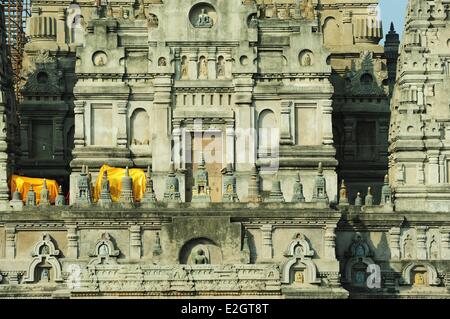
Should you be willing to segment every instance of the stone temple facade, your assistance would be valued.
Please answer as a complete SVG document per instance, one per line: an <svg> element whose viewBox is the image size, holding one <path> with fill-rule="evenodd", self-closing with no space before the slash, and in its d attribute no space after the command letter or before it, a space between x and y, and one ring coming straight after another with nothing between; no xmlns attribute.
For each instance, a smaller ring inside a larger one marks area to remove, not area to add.
<svg viewBox="0 0 450 319"><path fill-rule="evenodd" d="M0 169L0 297L185 297L206 296L292 298L407 298L450 297L449 136L450 115L448 90L450 51L449 0L410 0L403 44L391 26L384 47L378 44L384 35L377 13L378 0L257 0L98 0L58 1L34 0L27 26L29 41L25 48L21 88L22 101L16 108L7 71L6 51L2 53L1 94ZM49 205L48 190L41 191L38 207L31 189L24 204L20 194L4 187L12 174L56 179L62 187L54 205ZM144 197L138 202L133 199L133 182L126 169L118 202L113 202L107 174L98 176L101 166L139 168L147 172ZM92 198L95 179L102 178L99 200Z"/></svg>

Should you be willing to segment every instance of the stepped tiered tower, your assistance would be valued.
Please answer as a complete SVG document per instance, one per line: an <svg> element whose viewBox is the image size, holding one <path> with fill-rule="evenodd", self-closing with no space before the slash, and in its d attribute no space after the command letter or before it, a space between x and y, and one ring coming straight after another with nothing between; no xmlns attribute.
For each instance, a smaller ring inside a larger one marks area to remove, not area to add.
<svg viewBox="0 0 450 319"><path fill-rule="evenodd" d="M377 11L378 0L176 0L58 1L34 0L28 24L29 41L25 47L18 114L20 118L20 142L14 140L14 130L0 131L0 161L0 179L6 180L12 173L58 180L61 185L56 206L48 203L48 190L39 198L33 186L24 205L19 190L0 189L0 282L0 296L57 297L116 296L156 297L255 296L283 298L414 297L449 297L450 259L450 218L446 195L450 192L448 176L448 118L449 0L410 0L402 46L393 25L389 27L384 47L378 44L384 35ZM118 183L112 183L113 173L98 176L102 165L131 169ZM1 73L4 110L14 110L14 100L6 100L7 72ZM147 170L148 176L138 181L132 168ZM6 112L8 125L15 123L12 114ZM45 203L34 203L43 196Z"/></svg>
<svg viewBox="0 0 450 319"><path fill-rule="evenodd" d="M448 1L410 1L406 19L405 31L398 68L398 76L391 108L392 114L390 132L390 179L395 189L397 208L410 211L450 211L450 102L449 87L450 81L449 60L450 42L449 38L450 24L448 17Z"/></svg>

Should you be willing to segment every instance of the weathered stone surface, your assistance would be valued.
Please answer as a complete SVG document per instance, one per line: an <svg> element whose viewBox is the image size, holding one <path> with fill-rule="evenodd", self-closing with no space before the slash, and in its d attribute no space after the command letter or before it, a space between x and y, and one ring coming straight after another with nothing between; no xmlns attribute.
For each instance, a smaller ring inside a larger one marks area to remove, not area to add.
<svg viewBox="0 0 450 319"><path fill-rule="evenodd" d="M0 56L0 297L51 297L124 296L149 297L260 296L282 298L424 298L449 296L450 224L447 201L448 91L447 53L448 10L443 1L412 0L400 61L401 77L394 84L399 42L392 26L384 48L377 44L383 35L372 0L352 1L313 0L239 1L99 1L99 6L79 0L81 18L65 8L68 2L40 1L33 3L32 16L28 21L30 41L25 48L19 126L17 122L5 51ZM128 175L122 180L121 205L111 205L107 175L103 179L99 205L93 203L93 183L102 165L148 168L143 202L134 204L132 181ZM28 196L26 206L16 192L10 201L6 182L12 172L60 179L62 186L56 205L48 205L45 190L38 207L35 198ZM392 95L391 155L390 172L382 183L388 166L389 103ZM62 206L67 192L70 196L70 205Z"/></svg>

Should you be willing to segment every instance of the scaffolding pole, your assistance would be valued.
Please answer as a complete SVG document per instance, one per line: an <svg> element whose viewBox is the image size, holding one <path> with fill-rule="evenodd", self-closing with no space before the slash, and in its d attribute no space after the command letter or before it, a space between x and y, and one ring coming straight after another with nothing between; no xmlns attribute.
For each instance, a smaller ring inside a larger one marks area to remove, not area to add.
<svg viewBox="0 0 450 319"><path fill-rule="evenodd" d="M30 15L30 4L31 0L1 0L4 11L7 42L9 49L9 60L10 58L13 73L12 80L13 78L15 92L17 99L20 100L20 94L19 90L20 80L20 75L22 64L24 49L27 39L25 34L26 20Z"/></svg>

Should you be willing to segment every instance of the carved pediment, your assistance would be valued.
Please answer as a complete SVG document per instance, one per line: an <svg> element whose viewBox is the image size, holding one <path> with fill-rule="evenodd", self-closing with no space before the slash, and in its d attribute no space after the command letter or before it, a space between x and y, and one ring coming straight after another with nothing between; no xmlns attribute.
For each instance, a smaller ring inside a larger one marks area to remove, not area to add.
<svg viewBox="0 0 450 319"><path fill-rule="evenodd" d="M64 92L63 79L63 74L61 70L58 70L56 59L50 56L48 51L43 50L34 60L35 64L34 68L28 73L26 83L21 87L21 91L24 96L37 95L41 96L44 95L59 95Z"/></svg>
<svg viewBox="0 0 450 319"><path fill-rule="evenodd" d="M346 88L347 94L358 95L388 95L388 89L383 85L383 81L388 77L387 71L383 69L382 61L373 58L373 52L365 51L360 53L360 58L353 61L351 69L347 69L345 73Z"/></svg>

